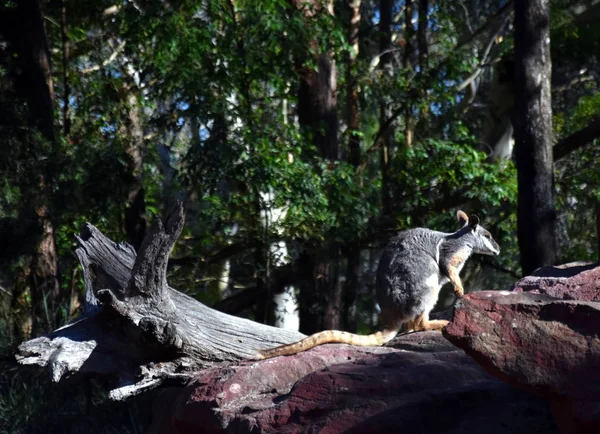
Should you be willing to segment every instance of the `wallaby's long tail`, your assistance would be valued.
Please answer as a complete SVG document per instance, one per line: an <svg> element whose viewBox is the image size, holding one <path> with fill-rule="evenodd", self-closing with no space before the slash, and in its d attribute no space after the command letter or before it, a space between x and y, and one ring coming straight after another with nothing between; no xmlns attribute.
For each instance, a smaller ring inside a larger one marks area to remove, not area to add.
<svg viewBox="0 0 600 434"><path fill-rule="evenodd" d="M344 343L357 346L379 346L393 339L398 333L397 329L386 329L369 335L359 335L347 332L334 330L328 330L317 333L307 337L295 343L280 346L265 350L259 351L257 359L266 359L278 356L295 354L326 343Z"/></svg>

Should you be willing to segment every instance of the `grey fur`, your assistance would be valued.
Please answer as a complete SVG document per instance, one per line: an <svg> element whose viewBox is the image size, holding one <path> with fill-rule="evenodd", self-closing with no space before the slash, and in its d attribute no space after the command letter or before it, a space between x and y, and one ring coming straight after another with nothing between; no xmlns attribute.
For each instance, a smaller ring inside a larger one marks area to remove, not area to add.
<svg viewBox="0 0 600 434"><path fill-rule="evenodd" d="M487 230L479 225L479 219L475 216L471 216L467 223L465 214L459 211L458 218L465 225L455 233L445 233L423 228L418 228L405 231L393 238L384 251L378 266L376 280L376 292L379 305L394 310L396 317L403 323L414 319L424 313L428 315L437 301L440 288L450 280L449 268L453 266L451 262L454 256L454 266L459 274L470 254L475 253L493 255L499 254L500 249Z"/></svg>

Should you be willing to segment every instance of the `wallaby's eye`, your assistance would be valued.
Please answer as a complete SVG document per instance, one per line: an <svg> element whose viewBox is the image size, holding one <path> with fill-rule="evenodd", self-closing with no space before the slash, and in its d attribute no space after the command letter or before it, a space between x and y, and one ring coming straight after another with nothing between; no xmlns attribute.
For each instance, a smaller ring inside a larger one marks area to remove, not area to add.
<svg viewBox="0 0 600 434"><path fill-rule="evenodd" d="M485 237L489 239L491 239L491 234L487 233L483 235L485 236Z"/></svg>

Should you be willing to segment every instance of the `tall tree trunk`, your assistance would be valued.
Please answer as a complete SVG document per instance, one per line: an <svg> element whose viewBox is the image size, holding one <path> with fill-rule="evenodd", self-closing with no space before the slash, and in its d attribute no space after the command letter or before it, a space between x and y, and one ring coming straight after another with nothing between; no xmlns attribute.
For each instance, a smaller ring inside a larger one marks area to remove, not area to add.
<svg viewBox="0 0 600 434"><path fill-rule="evenodd" d="M515 133L516 159L518 174L518 203L517 228L522 270L527 275L540 266L553 264L556 260L555 224L556 220L552 143L552 117L550 83L551 67L549 27L549 0L524 0L514 2L515 14L515 107L513 119Z"/></svg>
<svg viewBox="0 0 600 434"><path fill-rule="evenodd" d="M337 90L336 86L337 74L335 62L330 53L322 53L319 60L319 92L322 96L323 112L321 116L326 127L326 136L321 143L317 143L323 157L330 161L338 161L338 127L337 104ZM343 289L339 279L340 271L340 244L330 238L327 242L330 253L317 270L325 268L327 272L324 278L316 281L328 294L324 323L327 329L342 329L344 314ZM334 1L330 0L328 4L328 13L334 15Z"/></svg>
<svg viewBox="0 0 600 434"><path fill-rule="evenodd" d="M147 224L145 214L145 195L142 176L143 166L143 150L144 132L142 122L142 117L141 108L136 94L132 89L128 89L126 99L126 118L125 122L127 135L126 140L128 145L126 150L130 158L129 165L129 172L132 176L133 180L128 196L128 206L125 212L125 229L128 240L135 247L136 251L140 248L143 239L146 233Z"/></svg>
<svg viewBox="0 0 600 434"><path fill-rule="evenodd" d="M319 53L317 59L317 71L306 64L305 59L296 59L300 80L298 95L298 115L300 126L311 131L314 142L322 158L333 162L338 159L338 126L336 84L336 65L330 53ZM306 302L310 303L317 294L309 294L313 290L327 295L325 326L338 328L341 323L342 303L341 288L339 284L339 244L330 239L326 243L326 254L313 270L313 274L317 279L314 286L308 285L301 290L306 294L301 294L300 303ZM303 12L305 20L310 20L316 13L328 13L333 15L333 1L328 1L326 10L322 9L319 1L309 2L302 0L294 0L295 7ZM308 332L314 326L304 323L309 306L300 306L300 329ZM316 48L315 42L312 47Z"/></svg>
<svg viewBox="0 0 600 434"><path fill-rule="evenodd" d="M343 301L344 305L344 322L343 326L344 330L355 333L357 330L357 315L356 301L360 286L360 248L358 243L353 243L348 246L346 257L346 262L347 266L346 277L344 288L344 297Z"/></svg>
<svg viewBox="0 0 600 434"><path fill-rule="evenodd" d="M10 307L11 317L11 327L10 336L15 343L20 342L30 337L32 333L33 321L33 314L28 308L31 304L27 299L31 292L31 288L29 284L29 279L31 275L31 258L27 257L24 259L14 283L14 286L11 295L11 303Z"/></svg>
<svg viewBox="0 0 600 434"><path fill-rule="evenodd" d="M349 43L352 49L348 52L347 79L348 93L348 112L349 148L349 161L353 166L358 167L361 161L360 136L358 101L358 88L356 74L356 61L359 51L359 33L361 17L360 10L362 0L350 0L350 15L348 31L348 37Z"/></svg>
<svg viewBox="0 0 600 434"><path fill-rule="evenodd" d="M33 324L33 332L38 333L56 327L58 318L52 318L53 313L59 313L57 306L60 302L60 285L58 273L58 261L55 240L55 231L50 216L48 205L42 205L36 210L39 225L42 231L39 243L36 248L35 257L32 266L31 284L32 292ZM42 181L40 186L43 192L47 192L48 188Z"/></svg>
<svg viewBox="0 0 600 434"><path fill-rule="evenodd" d="M600 199L596 199L595 206L596 227L597 245L597 260L599 264L600 262Z"/></svg>
<svg viewBox="0 0 600 434"><path fill-rule="evenodd" d="M30 123L39 130L48 141L53 142L55 137L53 108L54 100L54 91L50 63L50 56L47 43L41 8L38 0L20 0L17 7L20 33L16 38L16 43L22 69L20 76L21 82L18 87L27 99L30 119Z"/></svg>
<svg viewBox="0 0 600 434"><path fill-rule="evenodd" d="M328 53L322 53L318 56L317 63L318 68L316 71L308 66L301 66L300 81L298 93L298 116L300 125L309 128L312 132L315 144L321 156L326 159L334 161L338 158L338 151L336 93L336 72L335 63Z"/></svg>
<svg viewBox="0 0 600 434"><path fill-rule="evenodd" d="M418 22L417 39L419 62L419 66L422 74L428 67L427 63L428 53L427 31L428 19L429 0L419 0L418 9Z"/></svg>
<svg viewBox="0 0 600 434"><path fill-rule="evenodd" d="M328 295L325 311L324 324L325 329L334 329L338 330L343 328L344 309L343 290L341 283L339 279L340 264L339 243L329 239L328 244L329 248L327 257L322 259L317 268L317 291L325 291Z"/></svg>
<svg viewBox="0 0 600 434"><path fill-rule="evenodd" d="M70 117L70 98L69 71L68 67L70 51L70 45L67 33L67 15L66 0L61 0L61 30L62 50L63 84L63 132L65 138L69 138L71 126Z"/></svg>
<svg viewBox="0 0 600 434"><path fill-rule="evenodd" d="M49 162L38 175L37 183L38 189L33 195L32 201L37 204L36 212L41 234L33 256L29 278L32 308L32 332L36 333L55 326L54 320L48 312L55 312L55 304L59 303L60 289L58 265L56 250L54 225L51 219L50 201L51 187L55 170L52 166L54 160L53 155L57 154L54 127L54 115L53 111L54 93L50 62L50 58L40 3L36 0L21 0L17 5L18 33L15 42L21 71L17 80L17 88L27 101L29 113L29 121L51 145ZM47 325L41 326L40 319Z"/></svg>
<svg viewBox="0 0 600 434"><path fill-rule="evenodd" d="M338 138L337 131L338 125L337 106L336 71L335 62L330 53L320 53L316 59L317 70L306 65L306 58L302 59L297 66L300 78L298 101L298 116L300 125L311 130L313 135L313 139L322 157L331 161L338 160ZM302 11L306 21L312 19L314 15L326 13L333 15L333 0L322 3L318 0L292 0L297 8ZM311 45L314 51L317 47L316 40ZM327 9L321 8L326 3Z"/></svg>
<svg viewBox="0 0 600 434"><path fill-rule="evenodd" d="M394 2L391 0L380 0L380 21L379 25L380 41L380 51L381 55L380 66L384 74L392 75L392 64L393 56L391 51L392 47L392 24L393 12L392 10ZM393 144L394 128L390 125L382 135L381 139L382 145L380 151L380 162L382 181L382 214L388 217L391 213L391 198L389 176L389 165L390 155ZM383 125L391 115L389 98L383 98L380 107L380 125Z"/></svg>
<svg viewBox="0 0 600 434"><path fill-rule="evenodd" d="M487 146L486 152L491 151L490 160L504 160L512 158L514 144L513 137L513 127L512 118L514 110L515 81L514 60L511 56L503 59L494 66L494 76L489 93L488 113L484 122L482 134L484 141Z"/></svg>
<svg viewBox="0 0 600 434"><path fill-rule="evenodd" d="M349 43L352 48L348 53L347 77L348 95L348 121L349 136L348 140L349 156L349 162L357 169L361 163L360 134L358 99L358 88L356 74L356 61L359 51L359 33L361 18L360 9L362 0L350 0L350 15L348 27L348 37ZM343 311L344 315L343 329L352 332L356 332L357 328L355 303L360 283L359 279L360 271L360 249L358 243L354 242L347 246L345 253L347 267L343 301L344 305Z"/></svg>
<svg viewBox="0 0 600 434"><path fill-rule="evenodd" d="M429 0L419 0L418 7L418 26L416 40L417 38L417 43L419 67L419 74L423 76L426 74L429 69L429 49L428 44L427 29L429 21L428 19L429 13ZM428 128L427 122L430 112L428 107L422 107L419 112L419 122L413 127L417 130Z"/></svg>
<svg viewBox="0 0 600 434"><path fill-rule="evenodd" d="M299 299L299 328L301 332L310 335L323 329L323 317L320 313L320 303L323 297L317 290L315 270L316 265L315 260L312 254L306 250L302 250L298 260L299 288L300 286Z"/></svg>
<svg viewBox="0 0 600 434"><path fill-rule="evenodd" d="M413 15L414 13L412 0L405 0L405 43L403 61L403 65L404 73L407 78L407 83L412 71L413 65L412 58L414 50L413 44L414 34L415 33L412 22ZM405 123L405 143L406 147L411 147L414 140L414 122L413 107L410 90L406 98Z"/></svg>

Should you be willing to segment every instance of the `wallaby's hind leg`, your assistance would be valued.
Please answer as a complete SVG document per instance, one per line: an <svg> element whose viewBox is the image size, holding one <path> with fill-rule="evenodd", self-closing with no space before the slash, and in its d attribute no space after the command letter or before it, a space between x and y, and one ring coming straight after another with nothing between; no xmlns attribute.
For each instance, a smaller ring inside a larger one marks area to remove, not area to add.
<svg viewBox="0 0 600 434"><path fill-rule="evenodd" d="M440 330L446 326L447 324L448 326L449 321L445 320L430 320L428 321L422 325L422 330L426 331L427 330Z"/></svg>
<svg viewBox="0 0 600 434"><path fill-rule="evenodd" d="M404 323L403 324L401 328L402 333L408 333L414 330L415 326L415 321L413 320L409 320Z"/></svg>
<svg viewBox="0 0 600 434"><path fill-rule="evenodd" d="M381 314L382 340L380 345L388 342L394 338L401 330L403 323L401 316L394 307L390 307L382 308Z"/></svg>
<svg viewBox="0 0 600 434"><path fill-rule="evenodd" d="M421 331L440 330L448 324L449 322L445 320L429 320L429 316L427 312L420 315L415 319L415 324L414 331Z"/></svg>

